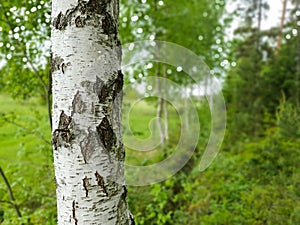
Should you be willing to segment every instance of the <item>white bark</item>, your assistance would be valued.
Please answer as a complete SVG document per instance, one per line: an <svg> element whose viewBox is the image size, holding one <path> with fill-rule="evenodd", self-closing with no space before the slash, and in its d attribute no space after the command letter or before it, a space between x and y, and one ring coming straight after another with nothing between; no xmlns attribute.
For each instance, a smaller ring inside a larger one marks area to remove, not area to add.
<svg viewBox="0 0 300 225"><path fill-rule="evenodd" d="M124 160L124 150L121 138L121 129L120 121L123 78L120 69L120 60L121 56L117 29L118 13L118 0L91 0L87 1L79 0L52 0L52 54L51 67L53 83L53 140L55 173L57 190L58 224L103 224L107 225L122 224L134 224L127 205L123 166Z"/></svg>

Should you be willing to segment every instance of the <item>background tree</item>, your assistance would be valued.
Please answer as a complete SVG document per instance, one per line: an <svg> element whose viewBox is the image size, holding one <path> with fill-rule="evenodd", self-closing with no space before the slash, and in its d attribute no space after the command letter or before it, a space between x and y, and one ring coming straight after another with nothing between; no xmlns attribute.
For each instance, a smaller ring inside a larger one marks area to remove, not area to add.
<svg viewBox="0 0 300 225"><path fill-rule="evenodd" d="M4 91L9 92L14 98L25 99L39 94L47 104L50 124L51 124L50 110L51 102L51 89L50 71L48 62L50 54L49 55L50 44L49 39L50 31L49 27L50 19L50 5L48 1L40 0L35 1L24 2L14 1L2 1L0 4L0 50L1 48L0 61L6 65L1 68L0 88Z"/></svg>

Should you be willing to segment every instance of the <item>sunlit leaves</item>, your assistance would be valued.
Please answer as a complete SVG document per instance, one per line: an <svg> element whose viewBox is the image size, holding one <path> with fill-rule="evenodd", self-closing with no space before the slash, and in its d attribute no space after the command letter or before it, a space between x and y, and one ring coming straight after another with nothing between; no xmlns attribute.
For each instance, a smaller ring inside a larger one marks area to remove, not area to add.
<svg viewBox="0 0 300 225"><path fill-rule="evenodd" d="M225 6L225 1L221 0L210 1L206 0L192 0L188 1L174 0L131 0L127 1L123 1L121 5L121 12L120 31L122 42L125 43L133 41L150 40L161 40L176 43L194 52L202 58L211 68L215 68L216 75L220 74L225 65L224 61L227 57L227 49L224 32L230 20L224 18ZM180 79L183 77L175 72L171 75Z"/></svg>
<svg viewBox="0 0 300 225"><path fill-rule="evenodd" d="M30 1L5 1L0 4L0 50L1 52L0 57L1 73L3 76L0 82L2 82L1 87L15 96L26 98L34 94L40 94L46 91L45 90L48 82L48 70L47 72L50 44L49 40L50 36L50 6L49 1L37 0Z"/></svg>

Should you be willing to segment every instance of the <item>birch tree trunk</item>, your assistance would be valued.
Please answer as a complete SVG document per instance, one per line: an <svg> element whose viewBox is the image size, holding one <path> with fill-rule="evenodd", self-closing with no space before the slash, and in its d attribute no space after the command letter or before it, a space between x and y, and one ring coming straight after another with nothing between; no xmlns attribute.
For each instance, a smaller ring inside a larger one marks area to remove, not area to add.
<svg viewBox="0 0 300 225"><path fill-rule="evenodd" d="M121 54L118 33L118 20L119 6L118 0L52 0L52 23L51 32L52 47L51 68L53 84L53 129L52 140L53 144L58 216L58 224L70 224L74 225L83 224L103 224L107 225L124 224L134 224L126 200L126 188L124 178L124 150L121 138L121 125L120 121L122 96L123 76L120 68Z"/></svg>

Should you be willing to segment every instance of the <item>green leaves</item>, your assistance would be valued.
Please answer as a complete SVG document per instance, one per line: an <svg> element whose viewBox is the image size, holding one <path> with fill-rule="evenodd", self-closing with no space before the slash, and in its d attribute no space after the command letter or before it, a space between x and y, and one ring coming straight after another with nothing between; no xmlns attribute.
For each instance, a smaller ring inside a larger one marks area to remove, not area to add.
<svg viewBox="0 0 300 225"><path fill-rule="evenodd" d="M50 6L48 1L38 0L24 2L16 1L4 1L0 6L0 51L1 49L0 60L5 63L1 70L2 79L1 79L0 88L12 93L13 96L25 99L33 95L46 95L45 93L48 86L48 69L49 49L50 45L48 41L50 37Z"/></svg>

